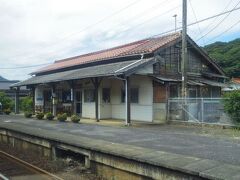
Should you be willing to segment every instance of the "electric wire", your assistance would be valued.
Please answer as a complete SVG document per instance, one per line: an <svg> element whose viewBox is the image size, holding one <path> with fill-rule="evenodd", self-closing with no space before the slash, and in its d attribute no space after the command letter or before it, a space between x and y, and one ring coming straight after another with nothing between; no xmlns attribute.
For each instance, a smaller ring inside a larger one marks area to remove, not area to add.
<svg viewBox="0 0 240 180"><path fill-rule="evenodd" d="M208 24L206 28L204 28L204 32L208 30L210 27L211 26L212 26L219 17L220 16L216 17L209 23ZM234 0L230 0L223 10L222 12L225 12L228 8L232 2ZM201 36L200 35L200 37L201 37ZM199 37L198 36L198 38L199 38Z"/></svg>
<svg viewBox="0 0 240 180"><path fill-rule="evenodd" d="M218 22L215 26L202 36L195 41L198 41L205 37L213 31L222 23L228 18L226 17L230 17L228 16L232 13L230 11L222 20ZM233 7L236 8L240 3L240 1L238 1L238 3Z"/></svg>
<svg viewBox="0 0 240 180"><path fill-rule="evenodd" d="M78 31L67 35L56 42L48 46L46 46L39 49L41 49L50 48L48 47L54 46L60 44L58 43L69 38L75 35L83 32L87 30L89 30L89 28L91 28L107 20L120 13L133 6L143 0L136 0L124 7L111 14L106 16L103 18L99 20L94 23L90 24ZM32 57L36 57L34 56L29 56ZM22 54L22 55L26 55L24 54L26 53ZM16 57L15 55L14 57ZM11 58L13 58L12 56ZM20 55L21 57L21 54Z"/></svg>
<svg viewBox="0 0 240 180"><path fill-rule="evenodd" d="M196 24L199 23L212 19L216 17L221 16L230 12L236 11L240 9L240 7L235 7L232 9L218 14L202 19L192 23L190 23L187 25L188 27ZM164 32L149 36L150 37L145 38L145 39L157 37L165 34L170 33L175 31L175 27L174 29L171 29ZM26 66L22 67L14 67L4 68L0 68L1 69L12 69L27 68ZM182 27L178 27L177 30L183 29L182 28ZM40 65L36 65L37 66L41 66ZM35 66L35 65L32 66L32 67ZM42 65L44 64L40 64Z"/></svg>
<svg viewBox="0 0 240 180"><path fill-rule="evenodd" d="M216 17L221 16L230 12L231 12L235 11L240 10L240 7L235 7L237 8L234 8L230 10L220 13L217 14L206 18L204 18L195 22L190 23L187 25L188 27L194 25L198 23L203 23L201 22L207 21ZM156 34L148 37L149 38L157 37L165 34L170 33L175 31L175 28L173 29L167 30L167 31ZM183 27L178 27L176 30L181 30L182 28Z"/></svg>
<svg viewBox="0 0 240 180"><path fill-rule="evenodd" d="M13 67L8 67L4 68L6 67L0 68L0 69L4 70L11 69L21 69L30 68L42 66L49 65L53 63L46 63L44 64L40 64L27 66Z"/></svg>
<svg viewBox="0 0 240 180"><path fill-rule="evenodd" d="M191 2L191 0L189 0L189 2L190 6L195 18L196 22L198 21L198 19L196 15L195 11ZM199 25L199 23L197 23L198 28L198 30L201 36L203 35ZM202 38L202 41L205 46L205 40L206 39Z"/></svg>
<svg viewBox="0 0 240 180"><path fill-rule="evenodd" d="M208 43L211 42L216 39L220 37L224 34L231 30L233 28L240 23L240 20L238 21L232 25L227 29L221 33L215 36L208 41Z"/></svg>

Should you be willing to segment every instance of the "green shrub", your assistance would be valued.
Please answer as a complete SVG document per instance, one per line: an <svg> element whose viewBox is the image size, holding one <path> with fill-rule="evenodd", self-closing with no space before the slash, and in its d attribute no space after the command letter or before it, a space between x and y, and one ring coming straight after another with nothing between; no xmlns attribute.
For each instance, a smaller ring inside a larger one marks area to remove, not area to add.
<svg viewBox="0 0 240 180"><path fill-rule="evenodd" d="M55 119L54 118L53 114L51 112L47 112L49 113L46 113L46 119L51 120Z"/></svg>
<svg viewBox="0 0 240 180"><path fill-rule="evenodd" d="M233 91L225 94L224 97L224 109L226 113L230 116L234 124L235 122L236 124L240 123L240 90L236 90L238 91Z"/></svg>
<svg viewBox="0 0 240 180"><path fill-rule="evenodd" d="M26 111L25 113L24 111L24 116L27 118L31 118L32 116L32 112L30 112Z"/></svg>
<svg viewBox="0 0 240 180"><path fill-rule="evenodd" d="M28 96L26 97L24 97L20 98L20 110L25 112L28 111L32 111L33 109L32 110L33 106L33 102L32 97Z"/></svg>
<svg viewBox="0 0 240 180"><path fill-rule="evenodd" d="M65 113L61 114L58 114L57 117L58 121L59 121L63 122L67 120L67 114Z"/></svg>
<svg viewBox="0 0 240 180"><path fill-rule="evenodd" d="M36 114L37 119L42 120L44 116L44 113L40 112Z"/></svg>
<svg viewBox="0 0 240 180"><path fill-rule="evenodd" d="M6 115L9 115L11 113L11 109L9 108L7 109L5 109L3 110Z"/></svg>
<svg viewBox="0 0 240 180"><path fill-rule="evenodd" d="M71 117L71 121L75 123L78 123L80 121L80 117L77 115L72 115Z"/></svg>
<svg viewBox="0 0 240 180"><path fill-rule="evenodd" d="M2 109L4 110L8 109L13 110L14 106L14 101L10 98L3 92L0 92L0 101L2 105Z"/></svg>

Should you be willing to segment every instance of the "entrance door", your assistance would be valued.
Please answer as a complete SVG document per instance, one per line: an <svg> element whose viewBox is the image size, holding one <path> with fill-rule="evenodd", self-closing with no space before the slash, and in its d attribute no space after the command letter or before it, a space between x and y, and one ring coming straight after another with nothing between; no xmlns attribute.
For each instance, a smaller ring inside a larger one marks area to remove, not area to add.
<svg viewBox="0 0 240 180"><path fill-rule="evenodd" d="M75 97L75 102L76 114L80 115L81 117L82 111L82 91L80 90L76 90Z"/></svg>
<svg viewBox="0 0 240 180"><path fill-rule="evenodd" d="M51 90L46 90L43 92L44 100L44 112L52 112L52 100L51 96L52 96Z"/></svg>

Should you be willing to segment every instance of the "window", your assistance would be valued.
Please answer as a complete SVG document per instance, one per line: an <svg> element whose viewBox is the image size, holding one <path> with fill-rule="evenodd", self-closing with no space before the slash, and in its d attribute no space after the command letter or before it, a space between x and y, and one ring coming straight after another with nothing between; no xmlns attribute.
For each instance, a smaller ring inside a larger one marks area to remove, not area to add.
<svg viewBox="0 0 240 180"><path fill-rule="evenodd" d="M69 90L67 91L62 91L62 102L64 103L71 102L71 91Z"/></svg>
<svg viewBox="0 0 240 180"><path fill-rule="evenodd" d="M125 101L125 89L122 89L121 92L121 102L124 103Z"/></svg>
<svg viewBox="0 0 240 180"><path fill-rule="evenodd" d="M160 62L157 63L153 65L153 70L154 74L160 74Z"/></svg>
<svg viewBox="0 0 240 180"><path fill-rule="evenodd" d="M131 103L138 103L138 101L139 93L138 88L131 88Z"/></svg>
<svg viewBox="0 0 240 180"><path fill-rule="evenodd" d="M179 97L178 90L178 86L176 85L170 85L170 98L174 98Z"/></svg>
<svg viewBox="0 0 240 180"><path fill-rule="evenodd" d="M94 102L95 98L94 89L88 89L84 90L84 102Z"/></svg>
<svg viewBox="0 0 240 180"><path fill-rule="evenodd" d="M110 103L110 88L103 88L102 91L102 99L104 103Z"/></svg>
<svg viewBox="0 0 240 180"><path fill-rule="evenodd" d="M158 84L154 84L153 91L153 102L156 103L166 102L166 87L163 85Z"/></svg>
<svg viewBox="0 0 240 180"><path fill-rule="evenodd" d="M189 88L189 98L196 98L197 96L197 89L195 88Z"/></svg>
<svg viewBox="0 0 240 180"><path fill-rule="evenodd" d="M130 99L131 103L138 103L139 101L139 89L137 88L132 88L130 89L131 93L130 91L131 96ZM121 94L121 102L124 103L125 101L125 91L126 90L122 89Z"/></svg>

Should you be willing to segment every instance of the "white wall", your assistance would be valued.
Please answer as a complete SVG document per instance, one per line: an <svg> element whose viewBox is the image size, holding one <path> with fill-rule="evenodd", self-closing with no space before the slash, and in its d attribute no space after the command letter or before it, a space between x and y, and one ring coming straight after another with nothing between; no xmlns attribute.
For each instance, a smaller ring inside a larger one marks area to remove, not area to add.
<svg viewBox="0 0 240 180"><path fill-rule="evenodd" d="M114 78L104 78L101 83L99 90L99 119L125 119L125 103L121 103L121 89L124 89L124 81ZM152 122L153 120L153 91L152 82L151 78L146 76L137 75L130 77L130 86L139 89L139 103L131 103L131 120L134 120ZM94 88L92 82L88 79L86 80L81 80L81 85L80 89L82 90L82 117L87 118L95 118L95 102L84 102L84 89L90 89ZM110 88L111 102L107 103L103 102L102 97L102 88ZM35 91L35 99L36 103L43 105L43 101L38 100L37 97L43 98L43 91L44 87L38 86Z"/></svg>
<svg viewBox="0 0 240 180"><path fill-rule="evenodd" d="M84 99L84 90L87 89L93 89L94 87L90 79L87 79L82 81L82 117L87 118L95 119L95 102L85 102Z"/></svg>
<svg viewBox="0 0 240 180"><path fill-rule="evenodd" d="M110 103L107 103L103 102L102 97L102 89L105 88L110 88L110 91L112 91L111 84L111 79L107 78L104 78L101 83L99 90L99 102L98 100L99 104L99 118L102 119L108 119L112 118L112 106L111 104L112 98L110 94Z"/></svg>
<svg viewBox="0 0 240 180"><path fill-rule="evenodd" d="M37 86L35 89L35 105L39 106L43 106L44 102L43 91L44 87L42 86Z"/></svg>
<svg viewBox="0 0 240 180"><path fill-rule="evenodd" d="M139 88L139 102L137 103L131 103L131 119L134 120L152 122L153 113L152 113L153 106L152 108L153 92L152 81L149 77L145 76L134 76L130 78L130 86L132 87ZM121 88L124 88L124 84L122 81L118 80L112 80L111 102L112 106L112 118L121 119L125 119L125 103L121 103Z"/></svg>

